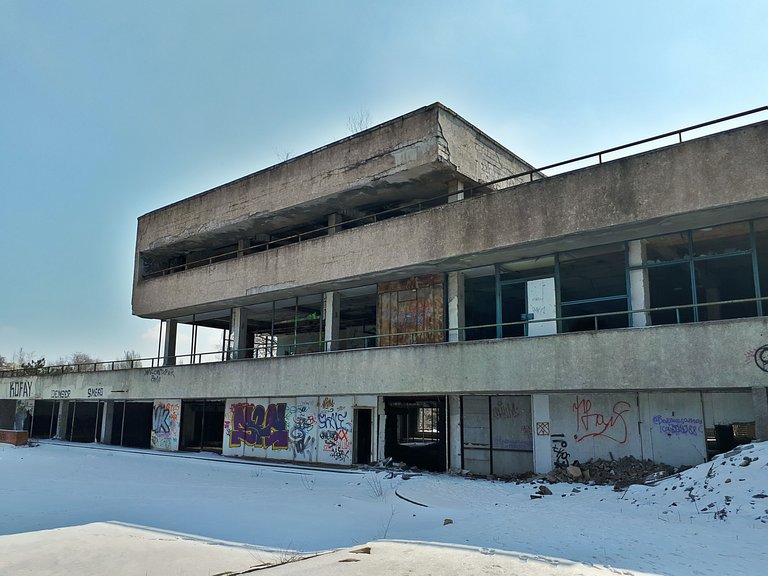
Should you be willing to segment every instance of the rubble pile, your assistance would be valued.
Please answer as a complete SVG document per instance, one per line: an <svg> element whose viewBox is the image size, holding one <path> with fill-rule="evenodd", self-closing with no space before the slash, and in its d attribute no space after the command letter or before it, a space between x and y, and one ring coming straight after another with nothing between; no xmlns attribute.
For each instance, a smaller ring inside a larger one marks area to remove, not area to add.
<svg viewBox="0 0 768 576"><path fill-rule="evenodd" d="M601 485L613 485L615 489L622 490L632 484L648 484L680 472L681 468L655 463L649 460L640 460L628 455L617 460L596 459L583 463L576 461L568 467L556 468L545 477L550 483L563 482L577 482Z"/></svg>

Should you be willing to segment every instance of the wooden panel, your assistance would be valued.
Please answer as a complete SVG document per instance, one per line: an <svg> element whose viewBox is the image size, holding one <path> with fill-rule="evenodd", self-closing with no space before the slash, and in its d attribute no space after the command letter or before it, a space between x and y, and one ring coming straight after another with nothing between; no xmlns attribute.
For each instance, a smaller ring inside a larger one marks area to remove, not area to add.
<svg viewBox="0 0 768 576"><path fill-rule="evenodd" d="M377 329L379 334L388 334L399 333L400 335L388 337L384 336L379 338L380 346L440 342L445 341L444 284L444 275L436 274L415 277L407 279L380 283L378 289Z"/></svg>

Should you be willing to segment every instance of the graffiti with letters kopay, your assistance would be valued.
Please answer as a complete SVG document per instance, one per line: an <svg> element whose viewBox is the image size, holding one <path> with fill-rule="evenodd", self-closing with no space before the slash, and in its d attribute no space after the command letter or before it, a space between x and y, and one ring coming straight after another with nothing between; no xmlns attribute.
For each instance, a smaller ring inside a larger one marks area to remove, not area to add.
<svg viewBox="0 0 768 576"><path fill-rule="evenodd" d="M588 438L595 438L602 437L620 444L626 443L628 436L628 429L624 414L630 410L631 406L629 402L623 401L615 402L610 412L603 412L594 408L590 399L577 397L572 406L572 410L576 416L576 442L580 442Z"/></svg>
<svg viewBox="0 0 768 576"><path fill-rule="evenodd" d="M232 420L231 429L229 435L229 448L240 447L244 442L247 446L277 450L288 450L288 430L286 424L286 403L270 404L266 406L249 403L231 404Z"/></svg>

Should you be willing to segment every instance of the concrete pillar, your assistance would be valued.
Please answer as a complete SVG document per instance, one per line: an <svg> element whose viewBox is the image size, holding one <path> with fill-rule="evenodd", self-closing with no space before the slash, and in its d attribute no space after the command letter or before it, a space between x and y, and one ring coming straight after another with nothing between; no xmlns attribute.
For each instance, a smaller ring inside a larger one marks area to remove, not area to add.
<svg viewBox="0 0 768 576"><path fill-rule="evenodd" d="M650 298L648 274L648 269L634 269L629 271L631 298L631 306L633 310L641 310L650 307ZM636 240L628 242L628 261L630 266L637 266L643 264L646 258L646 249L644 240ZM632 326L637 327L649 326L651 324L649 313L645 312L632 313Z"/></svg>
<svg viewBox="0 0 768 576"><path fill-rule="evenodd" d="M462 191L464 188L463 182L458 180L454 180L449 183L448 188L449 193L455 193L448 197L448 203L463 200L465 196Z"/></svg>
<svg viewBox="0 0 768 576"><path fill-rule="evenodd" d="M239 241L238 239L237 250L237 257L242 257L244 254L244 250L249 247L249 241L245 239L240 239Z"/></svg>
<svg viewBox="0 0 768 576"><path fill-rule="evenodd" d="M163 320L163 333L162 354L163 366L172 366L176 364L176 348L178 323L175 319Z"/></svg>
<svg viewBox="0 0 768 576"><path fill-rule="evenodd" d="M752 387L753 408L755 421L756 440L768 440L768 387Z"/></svg>
<svg viewBox="0 0 768 576"><path fill-rule="evenodd" d="M102 403L102 408L103 412L101 430L101 444L112 444L112 432L114 416L114 401L106 401Z"/></svg>
<svg viewBox="0 0 768 576"><path fill-rule="evenodd" d="M340 312L340 294L336 292L328 292L323 294L323 319L324 333L325 351L338 350ZM343 220L342 214L338 213L328 214L328 236L341 231L341 224Z"/></svg>
<svg viewBox="0 0 768 576"><path fill-rule="evenodd" d="M231 308L230 328L231 348L230 359L242 359L247 357L247 349L251 347L248 341L248 313L247 309L240 307Z"/></svg>
<svg viewBox="0 0 768 576"><path fill-rule="evenodd" d="M55 439L65 440L67 439L66 432L67 423L70 406L70 400L59 400L59 408L56 428Z"/></svg>
<svg viewBox="0 0 768 576"><path fill-rule="evenodd" d="M532 433L534 457L534 472L538 474L545 474L551 471L553 467L552 455L550 409L549 404L549 395L543 394L534 394L532 397Z"/></svg>
<svg viewBox="0 0 768 576"><path fill-rule="evenodd" d="M337 292L328 292L323 294L323 317L324 333L325 351L330 351L338 349L340 314L340 294Z"/></svg>
<svg viewBox="0 0 768 576"><path fill-rule="evenodd" d="M462 439L461 403L460 396L455 395L448 397L449 409L449 419L448 424L449 428L448 465L448 469L454 471L460 471L462 467Z"/></svg>
<svg viewBox="0 0 768 576"><path fill-rule="evenodd" d="M343 215L338 213L334 213L329 215L327 220L328 232L329 235L341 231L341 224L343 220Z"/></svg>
<svg viewBox="0 0 768 576"><path fill-rule="evenodd" d="M461 272L449 272L447 280L448 320L448 342L455 342L465 340L465 331L460 329L465 327L465 319L464 274Z"/></svg>

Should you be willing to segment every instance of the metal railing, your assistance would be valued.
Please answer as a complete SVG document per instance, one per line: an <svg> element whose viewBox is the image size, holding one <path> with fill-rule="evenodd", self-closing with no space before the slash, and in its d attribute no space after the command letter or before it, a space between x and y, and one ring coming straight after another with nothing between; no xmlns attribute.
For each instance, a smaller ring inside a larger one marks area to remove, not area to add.
<svg viewBox="0 0 768 576"><path fill-rule="evenodd" d="M53 375L134 369L143 369L152 374L152 370L169 370L179 366L212 362L259 360L309 354L428 344L451 343L455 341L466 341L467 332L493 329L499 331L511 327L525 327L535 324L556 323L557 331L550 335L557 335L625 329L635 329L632 318L662 312L674 312L676 321L654 325L663 327L672 324L694 324L713 320L685 320L681 312L691 310L732 305L755 304L755 314L739 316L728 319L764 317L757 313L758 303L768 301L768 297L760 297L691 304L553 317L549 318L405 332L388 333L310 342L274 343L265 346L175 355L170 358L173 363L168 363L164 357L158 357L75 364L46 366L38 368L19 368L0 370L0 377L13 377L35 375ZM594 329L562 330L564 323L589 319ZM627 326L600 328L600 319L627 317ZM526 338L526 336L503 336L480 339L497 339Z"/></svg>
<svg viewBox="0 0 768 576"><path fill-rule="evenodd" d="M311 239L324 236L332 229L339 230L343 227L354 227L376 222L383 218L400 215L404 212L414 213L436 206L435 202L463 196L464 199L471 197L473 192L516 179L528 178L528 182L534 181L534 176L547 177L541 172L596 158L598 164L602 164L604 155L676 136L681 144L684 133L755 114L768 111L768 105L675 130L614 147L536 168L475 185L465 189L435 196L429 199L417 201L345 221L339 224L318 227L308 231L298 233L193 261L142 274L142 279L149 279L220 262L286 245L300 242L304 239ZM503 189L488 193L498 193L525 182L519 182ZM424 204L430 204L425 209Z"/></svg>

